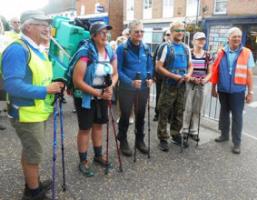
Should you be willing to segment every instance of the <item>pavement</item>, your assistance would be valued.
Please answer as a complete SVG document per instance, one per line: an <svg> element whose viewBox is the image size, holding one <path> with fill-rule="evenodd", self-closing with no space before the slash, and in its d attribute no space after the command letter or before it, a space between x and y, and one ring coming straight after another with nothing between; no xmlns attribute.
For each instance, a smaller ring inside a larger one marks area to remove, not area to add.
<svg viewBox="0 0 257 200"><path fill-rule="evenodd" d="M137 155L137 162L133 163L133 158L122 157L123 167L124 172L119 172L118 164L114 142L114 138L111 131L110 159L113 163L114 167L107 176L104 173L104 169L96 165L92 164L93 168L97 173L95 177L89 178L82 176L78 170L78 155L76 149L76 135L77 129L76 114L72 113L73 106L70 98L67 98L68 102L64 107L65 153L67 187L67 191L63 193L61 188L62 180L60 138L58 136L57 175L56 173L57 197L61 200L252 200L257 199L257 158L256 154L257 150L257 141L253 138L243 134L242 151L240 155L235 155L231 153L231 141L223 144L218 144L214 142L214 138L218 136L217 124L214 120L203 119L201 124L200 135L201 141L196 149L194 141L190 141L190 147L186 149L181 154L179 147L171 143L169 152L163 152L158 149L158 141L156 132L157 124L151 120L151 157L150 159L138 152ZM19 140L10 124L8 119L5 113L0 113L0 123L6 125L7 129L0 132L0 200L16 200L21 199L24 183L20 163L20 158L21 146ZM47 124L47 131L46 142L44 150L44 158L41 169L41 179L45 179L51 177L52 160L52 139L53 121L51 118ZM134 140L133 127L131 125L128 134L130 146L132 146ZM89 155L91 161L93 156L92 148L90 148ZM151 118L153 118L153 110L151 110Z"/></svg>

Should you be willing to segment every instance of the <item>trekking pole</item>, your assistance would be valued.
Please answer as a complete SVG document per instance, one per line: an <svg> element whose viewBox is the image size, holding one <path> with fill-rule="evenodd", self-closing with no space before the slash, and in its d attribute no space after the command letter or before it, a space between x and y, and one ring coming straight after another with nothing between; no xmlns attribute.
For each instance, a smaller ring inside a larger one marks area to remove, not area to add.
<svg viewBox="0 0 257 200"><path fill-rule="evenodd" d="M55 185L56 165L57 151L56 153L57 147L57 122L58 108L58 104L57 97L58 99L57 95L55 95L54 106L54 116L53 120L54 125L53 129L54 127L53 134L53 153L52 157L53 161L52 166L52 182L53 180L52 187L52 200L55 200Z"/></svg>
<svg viewBox="0 0 257 200"><path fill-rule="evenodd" d="M106 144L106 163L105 174L107 175L109 172L109 165L108 167L109 159L109 119L107 122L107 127L106 125L107 129Z"/></svg>
<svg viewBox="0 0 257 200"><path fill-rule="evenodd" d="M198 123L198 128L197 133L198 131L197 136L197 142L196 146L197 148L200 140L199 136L200 132L200 128L201 116L201 104L199 107L199 113L197 114L199 114L198 118L199 116ZM203 83L202 86L203 87L204 87Z"/></svg>
<svg viewBox="0 0 257 200"><path fill-rule="evenodd" d="M193 113L193 109L191 104L191 111L190 120L189 124L188 131L185 137L184 137L184 133L182 131L182 136L181 141L182 139L181 144L181 152L183 152L184 138L185 140L187 144L188 142L189 136L191 129L192 123ZM192 89L193 91L195 88L195 83L191 83L193 84Z"/></svg>
<svg viewBox="0 0 257 200"><path fill-rule="evenodd" d="M136 139L137 131L136 126L137 122L138 118L137 120L138 115L138 111L139 97L139 93L137 88L136 90L136 104L134 105L135 107L135 127L134 131L135 135L134 152L134 162L136 162L136 152L137 154L136 149ZM141 80L141 74L142 73L138 72L136 74L135 80Z"/></svg>
<svg viewBox="0 0 257 200"><path fill-rule="evenodd" d="M66 184L65 167L64 144L64 137L63 120L63 111L62 106L64 98L64 93L63 95L64 89L64 87L61 92L61 94L59 94L59 113L60 123L61 139L61 144L62 160L62 168L63 178L63 182L62 187L63 191L66 191Z"/></svg>
<svg viewBox="0 0 257 200"><path fill-rule="evenodd" d="M113 116L112 107L112 103L110 100L108 103L109 111L111 118L113 130L113 132L115 140L117 153L119 164L119 171L122 172L123 172L122 163L120 154L120 150L118 146L118 141L116 132L115 121Z"/></svg>
<svg viewBox="0 0 257 200"><path fill-rule="evenodd" d="M150 123L150 88L148 85L148 107L147 105L148 113L148 158L150 158L150 134L151 130ZM147 76L147 80L150 80L151 79L151 75L148 71Z"/></svg>

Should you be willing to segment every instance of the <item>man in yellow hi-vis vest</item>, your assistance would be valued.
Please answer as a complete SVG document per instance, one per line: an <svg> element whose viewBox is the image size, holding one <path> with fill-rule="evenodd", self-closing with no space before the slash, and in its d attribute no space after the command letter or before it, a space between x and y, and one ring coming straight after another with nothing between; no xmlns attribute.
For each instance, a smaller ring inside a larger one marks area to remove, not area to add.
<svg viewBox="0 0 257 200"><path fill-rule="evenodd" d="M53 110L53 106L54 94L59 93L64 86L62 82L56 82L52 83L52 67L47 55L39 49L39 45L49 38L50 27L49 27L50 19L40 11L26 11L21 16L21 37L6 48L2 56L2 71L4 82L4 87L8 94L9 103L8 104L8 113L11 118L11 124L14 127L22 145L22 150L21 163L25 179L25 187L22 200L47 199L46 193L50 188L51 180L41 182L39 178L39 167L42 157L43 148L42 144L45 137L45 123Z"/></svg>

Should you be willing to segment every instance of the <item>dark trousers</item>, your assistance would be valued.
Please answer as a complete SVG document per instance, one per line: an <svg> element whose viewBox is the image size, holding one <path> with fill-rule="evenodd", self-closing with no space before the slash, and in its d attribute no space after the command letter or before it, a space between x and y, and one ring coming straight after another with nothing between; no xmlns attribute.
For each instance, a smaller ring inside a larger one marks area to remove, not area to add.
<svg viewBox="0 0 257 200"><path fill-rule="evenodd" d="M162 81L162 79L157 79L155 85L156 83L156 100L155 111L155 115L158 119L159 114L158 107L158 102L161 91Z"/></svg>
<svg viewBox="0 0 257 200"><path fill-rule="evenodd" d="M131 91L125 89L119 88L119 93L118 91L119 99L120 111L121 113L118 127L119 129L119 134L118 136L120 140L124 140L127 139L127 132L129 125L129 119L132 109L132 108L134 104L135 124L136 132L136 136L137 140L143 140L144 136L144 122L146 107L148 95L148 91L146 88L145 90Z"/></svg>
<svg viewBox="0 0 257 200"><path fill-rule="evenodd" d="M240 145L241 141L242 128L243 118L243 113L245 97L245 93L244 92L238 93L231 93L233 94L227 93L219 92L219 98L221 106L220 112L219 127L223 136L227 138L229 138L230 120L230 111L232 114L232 140L233 144L238 145Z"/></svg>

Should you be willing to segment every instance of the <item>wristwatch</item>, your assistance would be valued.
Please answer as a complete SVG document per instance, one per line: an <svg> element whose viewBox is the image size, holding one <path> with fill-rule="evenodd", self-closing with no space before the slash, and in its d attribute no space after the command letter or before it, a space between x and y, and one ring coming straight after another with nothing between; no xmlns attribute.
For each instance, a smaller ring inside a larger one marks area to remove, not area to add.
<svg viewBox="0 0 257 200"><path fill-rule="evenodd" d="M254 91L250 90L252 91L248 91L248 95L249 94L253 95L254 93Z"/></svg>

